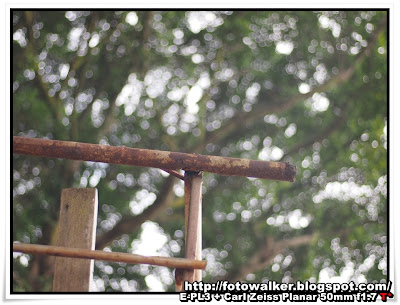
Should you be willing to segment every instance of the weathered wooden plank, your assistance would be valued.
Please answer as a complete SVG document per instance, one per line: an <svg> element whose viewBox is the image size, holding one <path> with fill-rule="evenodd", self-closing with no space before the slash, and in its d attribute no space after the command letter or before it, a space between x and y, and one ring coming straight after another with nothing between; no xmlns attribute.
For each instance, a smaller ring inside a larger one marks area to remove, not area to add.
<svg viewBox="0 0 400 305"><path fill-rule="evenodd" d="M93 188L77 189L62 189L58 231L57 246L71 248L94 250L95 246L95 240L97 219L98 201L97 189ZM88 292L90 288L90 284L93 272L93 260L71 258L57 257L55 261L55 270L53 282L53 292Z"/></svg>
<svg viewBox="0 0 400 305"><path fill-rule="evenodd" d="M193 175L189 174L192 173L187 171L184 174L184 196L185 206L184 210L185 224L184 241L185 239L185 248L186 248L187 244L188 236L188 226L190 201L191 195L192 181ZM183 282L186 277L186 280L188 276L185 274L188 270L180 269L176 269L175 274L175 288L177 292L179 292L183 291ZM185 249L185 256L187 252L186 249ZM189 277L193 277L192 275Z"/></svg>
<svg viewBox="0 0 400 305"><path fill-rule="evenodd" d="M185 242L185 258L190 259L201 260L202 244L202 172L185 172L185 185L187 182L190 187L190 193L185 197L185 201L189 201L189 204L185 204L185 214L186 226L185 231L186 235ZM187 269L184 273L183 280L191 282L202 280L202 271L197 269L193 270ZM187 187L184 191L188 191Z"/></svg>

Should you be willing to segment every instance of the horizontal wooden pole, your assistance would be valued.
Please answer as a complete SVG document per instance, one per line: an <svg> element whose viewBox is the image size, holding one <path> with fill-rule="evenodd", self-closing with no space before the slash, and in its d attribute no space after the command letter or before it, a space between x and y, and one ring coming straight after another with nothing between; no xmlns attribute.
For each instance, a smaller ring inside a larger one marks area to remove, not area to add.
<svg viewBox="0 0 400 305"><path fill-rule="evenodd" d="M64 141L42 139L21 137L13 136L13 152L16 154L31 155L47 157L99 162L157 168L171 170L182 169L186 171L202 171L214 173L222 175L251 177L275 180L288 181L295 182L296 167L288 163L261 161L243 159L172 152L144 149L130 148L123 146L118 147L114 146Z"/></svg>
<svg viewBox="0 0 400 305"><path fill-rule="evenodd" d="M108 252L97 250L90 250L53 246L31 244L13 243L13 251L18 252L41 255L59 256L64 257L87 259L103 260L105 261L122 262L132 264L145 264L169 267L171 268L192 269L206 269L206 261L178 258L174 258L154 256L144 256L133 254L114 252Z"/></svg>

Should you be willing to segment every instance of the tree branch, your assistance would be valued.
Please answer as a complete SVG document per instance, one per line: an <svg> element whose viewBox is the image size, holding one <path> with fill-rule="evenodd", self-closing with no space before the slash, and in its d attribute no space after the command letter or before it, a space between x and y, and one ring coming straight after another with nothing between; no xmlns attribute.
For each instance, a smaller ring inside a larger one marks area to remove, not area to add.
<svg viewBox="0 0 400 305"><path fill-rule="evenodd" d="M141 61L134 61L134 64L128 72L128 77L130 73L135 73L141 77L144 78L148 68L147 58L148 52L144 49L144 45L148 40L151 33L151 21L153 16L153 12L147 12L144 22L143 29L143 34L141 38L142 40L142 50L145 55ZM116 100L120 92L117 92L111 96L109 100L110 106L104 113L105 119L102 125L99 129L98 136L98 140L107 133L111 125L116 119L113 114L116 107ZM121 86L121 90L126 83L125 81ZM110 78L110 75L107 77Z"/></svg>
<svg viewBox="0 0 400 305"><path fill-rule="evenodd" d="M380 33L384 28L385 24L385 20L382 20L378 28L375 32L367 46L354 62L354 64L347 69L331 79L326 83L314 88L313 90L305 94L300 93L295 95L283 102L268 102L258 103L251 112L247 113L240 112L234 116L220 128L207 134L204 144L211 143L217 143L244 126L244 125L253 124L266 115L272 113L281 113L291 108L295 104L308 98L313 96L313 94L330 90L347 81L352 77L355 71L370 53L372 48L375 44ZM194 147L194 151L201 150L202 143Z"/></svg>
<svg viewBox="0 0 400 305"><path fill-rule="evenodd" d="M146 209L139 215L135 216L127 216L122 218L122 220L115 225L114 228L107 232L97 238L96 243L96 249L102 249L114 240L123 234L130 234L138 230L145 221L154 219L161 209L165 207L172 199L174 195L173 188L177 180L178 179L171 175L166 180L154 203Z"/></svg>
<svg viewBox="0 0 400 305"><path fill-rule="evenodd" d="M56 120L56 124L60 124L61 120L61 115L60 110L58 106L59 100L53 97L49 96L48 92L49 90L47 83L45 83L39 73L36 50L35 41L33 34L32 27L34 16L32 11L25 11L25 17L26 25L28 36L28 44L25 51L26 58L31 59L33 69L35 73L35 77L34 80L42 96L44 101L50 110L53 116Z"/></svg>
<svg viewBox="0 0 400 305"><path fill-rule="evenodd" d="M253 255L247 264L241 265L240 269L229 274L225 278L234 283L234 282L243 280L248 274L253 273L266 268L270 265L275 257L286 249L290 247L296 247L308 244L313 240L315 234L309 234L296 237L286 240L279 241L275 241L272 237L268 237L266 245L259 248Z"/></svg>
<svg viewBox="0 0 400 305"><path fill-rule="evenodd" d="M327 138L335 131L341 127L346 121L346 114L344 113L344 114L339 116L328 126L322 131L320 133L314 134L306 139L305 141L301 141L292 146L284 155L282 158L283 159L287 156L289 156L297 152L302 148L306 148L312 145L316 142L318 142L322 141Z"/></svg>
<svg viewBox="0 0 400 305"><path fill-rule="evenodd" d="M247 275L269 267L273 260L277 255L282 253L286 248L297 247L311 244L316 238L326 237L340 236L342 241L348 238L348 234L358 226L363 226L368 223L375 224L378 222L374 221L365 221L350 227L339 230L333 233L327 232L316 232L309 234L302 235L285 240L275 241L271 236L267 237L267 241L265 245L258 248L258 249L252 256L247 264L241 265L240 269L233 270L223 278L233 283L245 279Z"/></svg>

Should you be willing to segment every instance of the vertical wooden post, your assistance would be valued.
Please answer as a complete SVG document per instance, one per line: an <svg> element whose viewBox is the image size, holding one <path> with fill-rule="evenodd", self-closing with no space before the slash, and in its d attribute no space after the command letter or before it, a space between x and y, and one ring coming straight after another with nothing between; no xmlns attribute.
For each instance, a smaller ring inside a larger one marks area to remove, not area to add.
<svg viewBox="0 0 400 305"><path fill-rule="evenodd" d="M196 206L195 210L198 215L193 217L194 219L197 218L197 230L193 229L195 233L197 231L196 237L197 243L195 253L195 259L202 260L202 181L202 171L196 175L192 181L192 192L195 192L195 196L190 198L197 203L192 205ZM194 277L194 281L202 281L202 269L195 269ZM193 215L189 214L189 218Z"/></svg>
<svg viewBox="0 0 400 305"><path fill-rule="evenodd" d="M184 196L185 206L184 210L185 224L185 236L184 234L185 242L185 256L187 259L187 250L186 250L188 238L188 227L189 211L191 194L192 182L192 177L191 173L193 172L186 171L184 175ZM176 269L175 272L175 289L178 293L179 292L183 291L183 282L186 277L185 272L186 274L186 270L182 269Z"/></svg>
<svg viewBox="0 0 400 305"><path fill-rule="evenodd" d="M185 242L186 240L185 249L185 257L198 260L201 260L202 244L202 172L185 172ZM191 282L202 280L202 270L185 270L183 280Z"/></svg>
<svg viewBox="0 0 400 305"><path fill-rule="evenodd" d="M57 246L94 250L96 233L98 202L98 198L97 189L93 188L79 189L74 189L63 189L61 196L60 215L58 227L58 231ZM92 278L94 264L92 260L71 258L57 257L55 261L55 270L53 282L53 292L88 292Z"/></svg>

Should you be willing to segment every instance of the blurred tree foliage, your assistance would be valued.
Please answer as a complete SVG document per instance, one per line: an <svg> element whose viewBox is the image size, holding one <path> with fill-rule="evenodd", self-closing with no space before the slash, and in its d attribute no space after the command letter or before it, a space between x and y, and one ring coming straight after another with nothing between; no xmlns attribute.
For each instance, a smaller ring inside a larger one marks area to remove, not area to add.
<svg viewBox="0 0 400 305"><path fill-rule="evenodd" d="M291 282L298 280L322 281L340 276L345 281L381 281L387 277L387 11L188 11L12 11L12 40L13 135L255 159L287 161L298 167L297 181L293 183L204 174L203 256L209 263L203 279L208 282L221 279L257 282L268 280ZM156 169L13 155L13 241L54 245L61 189L69 187L96 187L99 191L99 210L96 248L138 253L146 241L162 241L157 250L158 255L183 257L184 206L182 182ZM162 267L141 266L96 261L93 290L118 291L174 290L173 270ZM13 263L13 291L51 291L53 258L14 253Z"/></svg>

